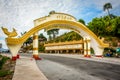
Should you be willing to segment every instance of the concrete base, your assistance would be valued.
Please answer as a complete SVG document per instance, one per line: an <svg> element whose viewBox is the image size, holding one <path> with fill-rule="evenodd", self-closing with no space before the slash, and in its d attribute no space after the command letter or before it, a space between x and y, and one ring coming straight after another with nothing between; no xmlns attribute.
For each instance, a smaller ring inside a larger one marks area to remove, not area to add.
<svg viewBox="0 0 120 80"><path fill-rule="evenodd" d="M84 57L92 58L91 57L91 55L84 55Z"/></svg>
<svg viewBox="0 0 120 80"><path fill-rule="evenodd" d="M20 57L19 53L18 55L17 53L17 59L21 58Z"/></svg>
<svg viewBox="0 0 120 80"><path fill-rule="evenodd" d="M41 60L41 58L37 55L33 55L33 58L36 60Z"/></svg>
<svg viewBox="0 0 120 80"><path fill-rule="evenodd" d="M19 54L16 55L18 56L12 56L12 60L15 61L20 58Z"/></svg>
<svg viewBox="0 0 120 80"><path fill-rule="evenodd" d="M95 55L95 57L100 57L100 58L104 56L102 55Z"/></svg>
<svg viewBox="0 0 120 80"><path fill-rule="evenodd" d="M12 56L12 60L15 61L17 60L17 56Z"/></svg>
<svg viewBox="0 0 120 80"><path fill-rule="evenodd" d="M91 58L91 55L87 55L88 58Z"/></svg>
<svg viewBox="0 0 120 80"><path fill-rule="evenodd" d="M87 57L87 55L84 55L84 57Z"/></svg>

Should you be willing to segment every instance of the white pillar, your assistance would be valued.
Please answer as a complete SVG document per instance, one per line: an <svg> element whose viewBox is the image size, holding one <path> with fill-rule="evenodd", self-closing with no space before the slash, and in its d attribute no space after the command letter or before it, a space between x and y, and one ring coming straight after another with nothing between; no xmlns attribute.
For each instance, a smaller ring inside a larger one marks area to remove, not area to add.
<svg viewBox="0 0 120 80"><path fill-rule="evenodd" d="M87 38L87 57L91 57L90 46L90 38Z"/></svg>
<svg viewBox="0 0 120 80"><path fill-rule="evenodd" d="M87 47L86 38L84 38L84 57L87 57Z"/></svg>
<svg viewBox="0 0 120 80"><path fill-rule="evenodd" d="M55 50L55 55L57 52L57 50Z"/></svg>
<svg viewBox="0 0 120 80"><path fill-rule="evenodd" d="M74 53L77 51L74 49L73 52Z"/></svg>
<svg viewBox="0 0 120 80"><path fill-rule="evenodd" d="M58 53L59 55L59 51L58 49Z"/></svg>
<svg viewBox="0 0 120 80"><path fill-rule="evenodd" d="M35 60L40 60L42 58L39 58L38 51L38 32L36 32L33 36L33 58L37 59Z"/></svg>
<svg viewBox="0 0 120 80"><path fill-rule="evenodd" d="M66 50L66 53L69 53L69 50Z"/></svg>
<svg viewBox="0 0 120 80"><path fill-rule="evenodd" d="M64 51L60 50L60 54L61 53Z"/></svg>

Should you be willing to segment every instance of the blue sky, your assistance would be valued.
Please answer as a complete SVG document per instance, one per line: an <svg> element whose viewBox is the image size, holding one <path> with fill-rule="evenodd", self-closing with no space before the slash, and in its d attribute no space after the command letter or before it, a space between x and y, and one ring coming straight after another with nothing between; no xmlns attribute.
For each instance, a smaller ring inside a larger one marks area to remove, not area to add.
<svg viewBox="0 0 120 80"><path fill-rule="evenodd" d="M69 14L75 17L77 20L81 18L81 19L85 20L86 23L90 22L94 17L98 17L107 15L107 12L105 11L103 11L103 5L108 2L110 2L112 5L113 9L110 10L110 13L120 16L120 0L0 0L0 27L3 26L9 29L10 32L14 26L18 33L30 30L33 26L33 20L34 20L41 17L48 15L50 11L55 10L56 12L60 12ZM3 48L7 48L4 40L6 36L3 33L1 29L0 30L0 43L4 44L3 45ZM66 31L62 30L59 32L63 33ZM41 33L44 31L40 31Z"/></svg>

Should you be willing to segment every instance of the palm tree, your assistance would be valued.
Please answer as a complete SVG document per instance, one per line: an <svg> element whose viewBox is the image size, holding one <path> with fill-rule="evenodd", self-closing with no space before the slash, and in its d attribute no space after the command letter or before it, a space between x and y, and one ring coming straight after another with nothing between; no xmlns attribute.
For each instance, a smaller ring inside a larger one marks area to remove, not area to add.
<svg viewBox="0 0 120 80"><path fill-rule="evenodd" d="M53 30L48 30L47 33L48 36L49 34L49 40L55 39L57 34L59 33L59 29L51 29ZM53 35L53 37L50 36Z"/></svg>
<svg viewBox="0 0 120 80"><path fill-rule="evenodd" d="M48 36L49 34L49 40L52 40L51 34L52 34L51 30L48 30L47 33Z"/></svg>
<svg viewBox="0 0 120 80"><path fill-rule="evenodd" d="M112 9L112 7L111 3L105 3L103 7L104 12L106 10L107 10L109 17L110 15L109 9Z"/></svg>
<svg viewBox="0 0 120 80"><path fill-rule="evenodd" d="M40 35L39 33L38 39L39 37L39 41L43 41L43 42L47 41L47 38L41 33Z"/></svg>
<svg viewBox="0 0 120 80"><path fill-rule="evenodd" d="M54 29L52 30L53 32L53 39L55 39L57 34L59 34L58 30L59 32L59 29Z"/></svg>

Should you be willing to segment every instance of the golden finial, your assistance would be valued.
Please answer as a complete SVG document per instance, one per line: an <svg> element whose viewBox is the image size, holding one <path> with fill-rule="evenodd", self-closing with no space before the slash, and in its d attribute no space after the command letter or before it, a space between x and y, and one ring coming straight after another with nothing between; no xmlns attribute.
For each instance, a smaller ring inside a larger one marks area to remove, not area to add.
<svg viewBox="0 0 120 80"><path fill-rule="evenodd" d="M15 29L13 27L13 31L11 32L9 32L7 28L1 27L4 33L9 37L14 37L18 35Z"/></svg>

